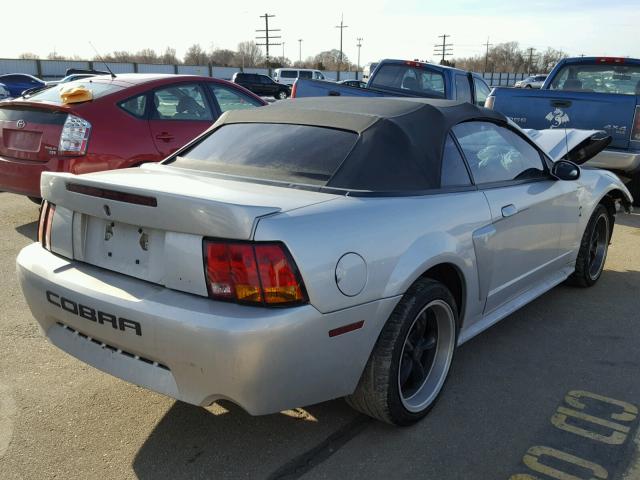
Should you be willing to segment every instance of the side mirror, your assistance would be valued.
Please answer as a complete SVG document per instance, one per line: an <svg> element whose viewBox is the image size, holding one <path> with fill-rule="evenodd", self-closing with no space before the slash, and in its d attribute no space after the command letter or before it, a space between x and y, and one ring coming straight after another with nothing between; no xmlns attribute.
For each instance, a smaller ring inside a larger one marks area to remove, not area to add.
<svg viewBox="0 0 640 480"><path fill-rule="evenodd" d="M580 169L577 165L572 162L565 160L559 160L554 163L551 172L553 176L560 180L577 180L580 176Z"/></svg>

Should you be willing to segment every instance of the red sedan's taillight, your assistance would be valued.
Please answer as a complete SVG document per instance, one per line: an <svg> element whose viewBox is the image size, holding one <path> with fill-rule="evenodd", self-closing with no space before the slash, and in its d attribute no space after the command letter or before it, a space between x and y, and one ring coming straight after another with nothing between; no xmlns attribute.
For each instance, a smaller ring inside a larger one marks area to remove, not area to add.
<svg viewBox="0 0 640 480"><path fill-rule="evenodd" d="M640 141L640 106L636 106L631 135L631 140L634 141Z"/></svg>
<svg viewBox="0 0 640 480"><path fill-rule="evenodd" d="M85 155L91 131L91 124L86 120L74 115L69 114L66 119L60 137L58 149L58 153L62 155L69 155L73 156Z"/></svg>
<svg viewBox="0 0 640 480"><path fill-rule="evenodd" d="M55 205L45 200L41 206L38 228L38 241L46 250L51 250L51 228L55 211Z"/></svg>
<svg viewBox="0 0 640 480"><path fill-rule="evenodd" d="M296 266L284 245L280 243L260 243L205 240L203 244L206 278L209 296L215 299L255 305L282 306L289 306L308 302L303 284Z"/></svg>
<svg viewBox="0 0 640 480"><path fill-rule="evenodd" d="M290 98L296 98L297 94L297 82L294 82L292 89L291 88Z"/></svg>

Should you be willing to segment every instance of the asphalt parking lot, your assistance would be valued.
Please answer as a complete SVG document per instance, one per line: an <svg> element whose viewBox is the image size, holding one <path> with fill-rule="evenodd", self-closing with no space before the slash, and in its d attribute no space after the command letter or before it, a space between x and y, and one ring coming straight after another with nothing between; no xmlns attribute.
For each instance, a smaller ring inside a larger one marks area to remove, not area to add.
<svg viewBox="0 0 640 480"><path fill-rule="evenodd" d="M35 239L38 208L25 198L0 192L0 454L0 479L83 478L240 478L371 479L376 478L475 479L640 479L639 444L640 358L640 215L619 215L605 271L597 286L586 291L561 285L458 349L449 381L438 404L424 421L413 427L401 429L381 424L353 412L341 399L264 417L252 417L229 403L204 409L180 403L103 374L52 347L42 338L20 292L15 273L15 257L20 249Z"/></svg>

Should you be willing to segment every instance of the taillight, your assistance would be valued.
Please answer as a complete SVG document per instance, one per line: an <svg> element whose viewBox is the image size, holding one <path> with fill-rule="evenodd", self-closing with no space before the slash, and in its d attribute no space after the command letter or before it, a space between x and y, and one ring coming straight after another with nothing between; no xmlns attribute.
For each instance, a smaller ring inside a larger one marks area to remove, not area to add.
<svg viewBox="0 0 640 480"><path fill-rule="evenodd" d="M85 155L91 130L91 125L88 121L70 114L66 118L60 137L58 153L62 155Z"/></svg>
<svg viewBox="0 0 640 480"><path fill-rule="evenodd" d="M602 57L597 59L599 63L610 64L623 64L625 63L625 59L621 57Z"/></svg>
<svg viewBox="0 0 640 480"><path fill-rule="evenodd" d="M297 81L293 84L290 96L290 98L296 98L297 90Z"/></svg>
<svg viewBox="0 0 640 480"><path fill-rule="evenodd" d="M634 141L640 141L640 106L636 106L631 135L630 139Z"/></svg>
<svg viewBox="0 0 640 480"><path fill-rule="evenodd" d="M45 200L41 206L38 228L38 241L46 250L51 250L51 228L55 211L55 205Z"/></svg>
<svg viewBox="0 0 640 480"><path fill-rule="evenodd" d="M405 61L404 64L415 68L425 68L426 65L424 63L420 62L417 60L413 61Z"/></svg>
<svg viewBox="0 0 640 480"><path fill-rule="evenodd" d="M285 246L280 243L260 243L205 240L203 244L206 280L209 296L214 299L254 305L287 306L305 303L307 298L303 284L296 266Z"/></svg>

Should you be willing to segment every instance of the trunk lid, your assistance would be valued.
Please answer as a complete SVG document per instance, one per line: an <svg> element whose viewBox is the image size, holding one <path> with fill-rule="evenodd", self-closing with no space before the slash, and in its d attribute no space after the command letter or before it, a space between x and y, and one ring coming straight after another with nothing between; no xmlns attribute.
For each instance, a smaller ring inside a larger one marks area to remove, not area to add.
<svg viewBox="0 0 640 480"><path fill-rule="evenodd" d="M9 158L39 162L47 162L51 156L57 154L61 133L70 108L44 104L35 104L19 101L17 102L3 102L0 106L0 156Z"/></svg>
<svg viewBox="0 0 640 480"><path fill-rule="evenodd" d="M337 195L225 179L164 165L148 164L138 168L101 172L78 176L65 173L43 173L41 183L42 196L56 206L51 235L52 251L61 255L176 289L206 295L203 268L202 238L207 237L240 240L251 240L258 219L265 216L335 199Z"/></svg>

